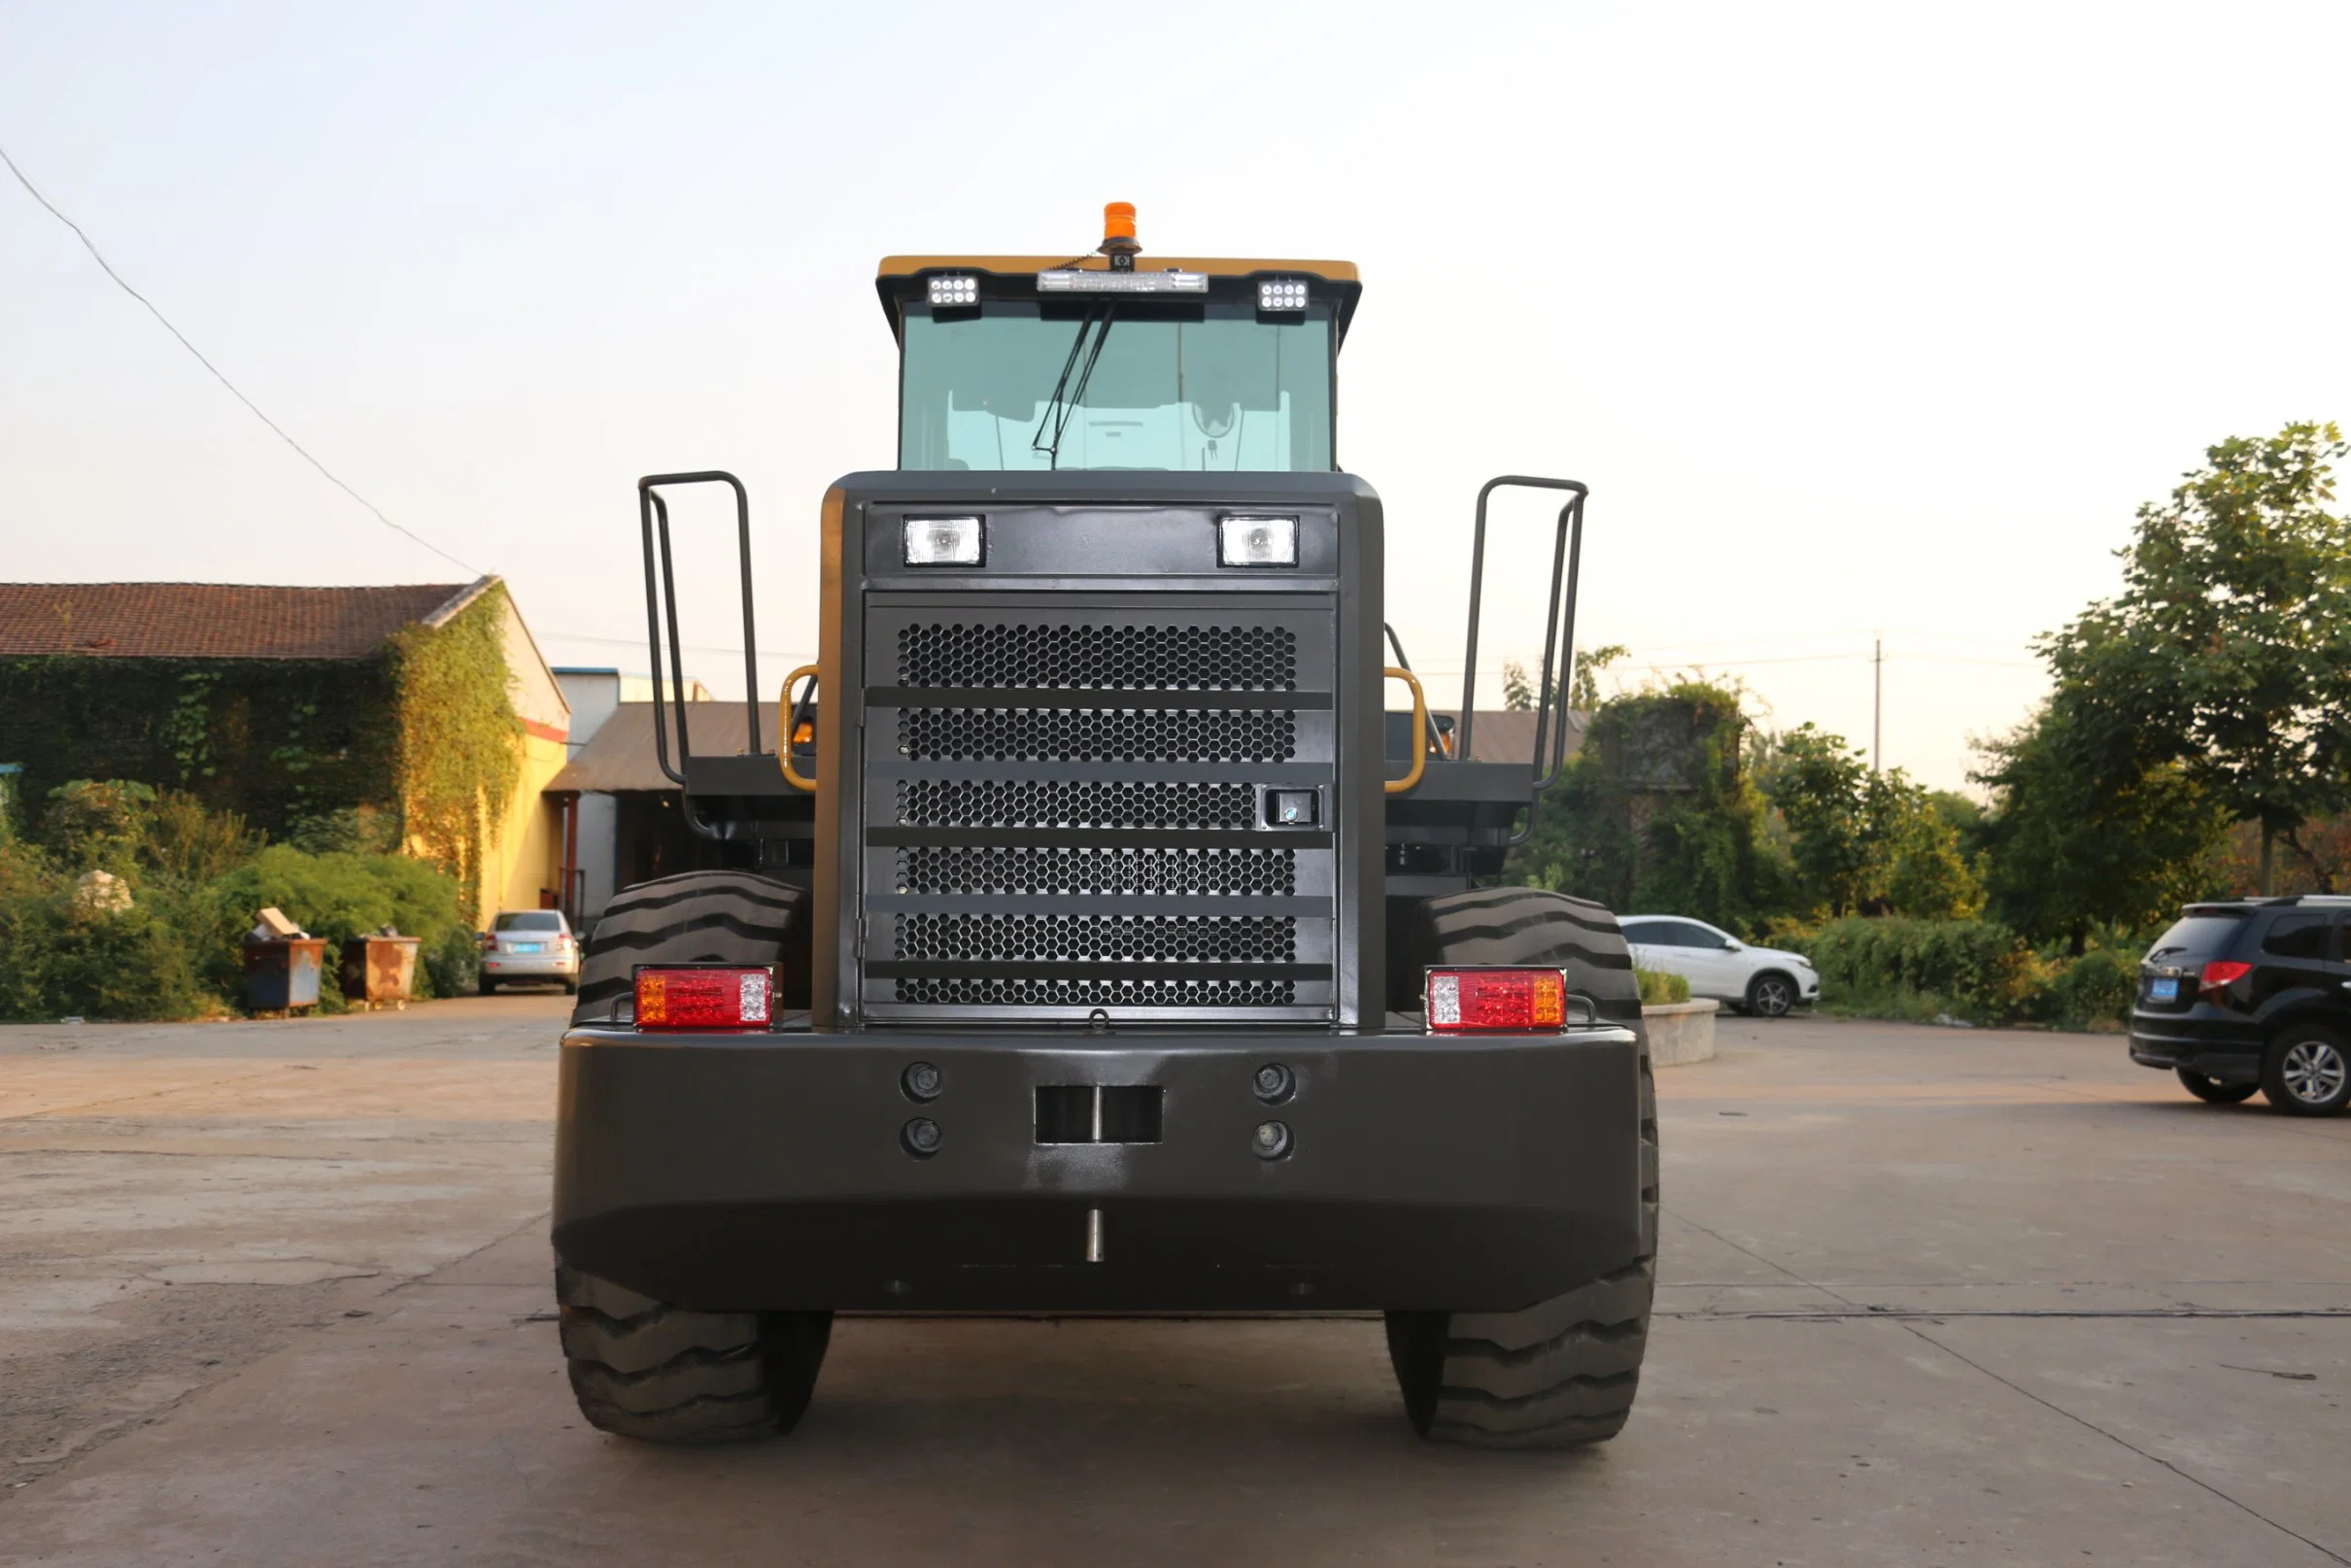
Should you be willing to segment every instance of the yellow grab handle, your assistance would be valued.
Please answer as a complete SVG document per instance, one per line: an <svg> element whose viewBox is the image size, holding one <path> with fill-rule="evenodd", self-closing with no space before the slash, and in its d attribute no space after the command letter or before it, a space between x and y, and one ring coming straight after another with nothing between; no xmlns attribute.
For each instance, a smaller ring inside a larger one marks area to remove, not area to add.
<svg viewBox="0 0 2351 1568"><path fill-rule="evenodd" d="M819 665L809 665L795 669L785 679L779 699L779 726L784 733L779 735L779 759L783 775L787 782L799 790L813 794L818 788L816 781L804 777L796 770L793 759L793 716L792 688L804 676L814 678L820 675Z"/></svg>
<svg viewBox="0 0 2351 1568"><path fill-rule="evenodd" d="M1385 793L1392 795L1409 793L1422 781L1426 758L1428 717L1425 698L1420 681L1408 669L1397 666L1385 666L1383 671L1385 678L1402 680L1411 688L1414 702L1412 759L1410 770L1403 778L1385 781Z"/></svg>

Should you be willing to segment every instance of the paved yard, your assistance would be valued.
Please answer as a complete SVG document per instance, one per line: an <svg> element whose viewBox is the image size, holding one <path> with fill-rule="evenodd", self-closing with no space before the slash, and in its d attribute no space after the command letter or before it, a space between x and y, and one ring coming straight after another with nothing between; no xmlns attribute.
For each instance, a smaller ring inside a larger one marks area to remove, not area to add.
<svg viewBox="0 0 2351 1568"><path fill-rule="evenodd" d="M1618 1442L1582 1454L1492 1457L1424 1447L1403 1427L1373 1321L844 1321L801 1432L751 1450L664 1453L603 1438L579 1424L559 1371L542 1237L559 998L503 997L298 1024L0 1029L0 1561L88 1564L973 1563L1787 1564L2345 1564L2351 1551L2351 1127L2198 1105L2104 1040L1816 1022L1726 1023L1720 1060L1663 1074L1667 1282L1640 1407Z"/></svg>

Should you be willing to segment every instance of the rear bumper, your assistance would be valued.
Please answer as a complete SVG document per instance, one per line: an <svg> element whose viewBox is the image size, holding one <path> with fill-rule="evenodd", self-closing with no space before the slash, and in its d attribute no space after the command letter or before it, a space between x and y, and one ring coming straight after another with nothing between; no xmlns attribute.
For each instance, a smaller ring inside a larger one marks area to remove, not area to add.
<svg viewBox="0 0 2351 1568"><path fill-rule="evenodd" d="M579 960L575 954L487 954L479 960L481 971L490 978L568 978L576 974Z"/></svg>
<svg viewBox="0 0 2351 1568"><path fill-rule="evenodd" d="M2202 1005L2186 1013L2134 1012L2129 1041L2130 1059L2141 1066L2165 1071L2184 1069L2226 1082L2258 1082L2265 1041L2259 1024L2248 1019L2203 1016L2215 1010Z"/></svg>
<svg viewBox="0 0 2351 1568"><path fill-rule="evenodd" d="M1246 1311L1389 1308L1516 1309L1626 1265L1641 1253L1643 1181L1637 1040L1620 1027L1556 1037L1442 1041L1419 1036L1337 1037L1324 1033L1080 1036L899 1033L653 1038L608 1029L575 1029L562 1040L553 1242L568 1262L666 1302L703 1309ZM1093 1084L1160 1087L1160 1141L1147 1143L1039 1143L1037 1090ZM1258 1100L1253 1075L1269 1062L1289 1068L1296 1090L1278 1106ZM1252 1152L1254 1130L1269 1119L1288 1126L1291 1151L1273 1161ZM940 1070L938 1097L917 1105L901 1084L916 1061ZM932 1119L942 1135L936 1155L910 1155L903 1138L913 1117ZM1104 1259L1085 1261L1089 1210L1101 1210Z"/></svg>

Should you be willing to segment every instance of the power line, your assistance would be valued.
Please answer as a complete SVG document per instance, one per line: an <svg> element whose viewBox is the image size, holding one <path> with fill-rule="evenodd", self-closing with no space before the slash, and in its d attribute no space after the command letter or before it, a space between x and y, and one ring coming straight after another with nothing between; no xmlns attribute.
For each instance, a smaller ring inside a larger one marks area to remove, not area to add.
<svg viewBox="0 0 2351 1568"><path fill-rule="evenodd" d="M147 309L182 346L260 421L326 479L346 493L389 528L477 577L485 573L444 550L392 519L326 467L247 396L149 300L118 273L80 225L50 201L32 183L2 147L0 159L35 200L74 233L117 287Z"/></svg>

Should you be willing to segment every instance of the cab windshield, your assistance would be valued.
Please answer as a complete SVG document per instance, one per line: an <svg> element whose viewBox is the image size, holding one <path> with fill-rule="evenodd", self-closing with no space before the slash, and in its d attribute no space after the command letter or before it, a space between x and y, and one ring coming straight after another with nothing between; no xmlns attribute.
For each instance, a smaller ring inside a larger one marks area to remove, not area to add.
<svg viewBox="0 0 2351 1568"><path fill-rule="evenodd" d="M904 310L900 467L923 470L1146 469L1226 471L1330 471L1333 461L1331 322L1328 307L1316 305L1300 318L1266 319L1247 301L1169 303L1121 298L1113 304L1003 302L936 319L919 303Z"/></svg>

